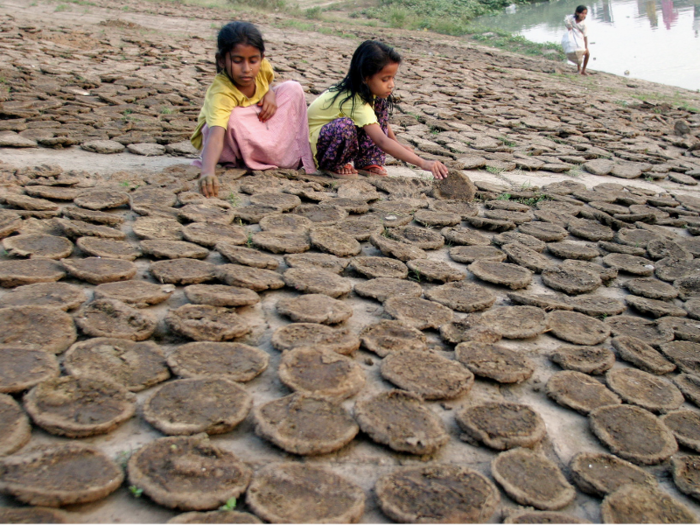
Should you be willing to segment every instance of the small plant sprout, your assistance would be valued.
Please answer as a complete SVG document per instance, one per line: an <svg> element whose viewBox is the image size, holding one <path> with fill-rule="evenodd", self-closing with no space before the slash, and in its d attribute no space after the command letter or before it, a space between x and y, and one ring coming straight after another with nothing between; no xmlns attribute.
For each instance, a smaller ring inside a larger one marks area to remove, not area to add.
<svg viewBox="0 0 700 525"><path fill-rule="evenodd" d="M420 283L422 279L422 278L421 274L419 270L411 270L411 275L409 278L410 280L414 280L415 282Z"/></svg>
<svg viewBox="0 0 700 525"><path fill-rule="evenodd" d="M230 206L236 207L240 205L240 196L235 193L231 191L226 198L226 200L232 205Z"/></svg>
<svg viewBox="0 0 700 525"><path fill-rule="evenodd" d="M129 485L129 490L131 494L134 498L140 498L143 492L143 489L135 485Z"/></svg>
<svg viewBox="0 0 700 525"><path fill-rule="evenodd" d="M515 147L517 144L513 141L506 137L501 137L503 136L497 138L506 146L509 147Z"/></svg>
<svg viewBox="0 0 700 525"><path fill-rule="evenodd" d="M133 451L130 449L128 450L123 450L117 453L115 457L115 461L120 464L123 468L126 468L127 463L131 456Z"/></svg>
<svg viewBox="0 0 700 525"><path fill-rule="evenodd" d="M235 497L231 497L233 498L228 499L225 504L220 507L219 508L220 511L231 511L235 509L237 504L237 501Z"/></svg>
<svg viewBox="0 0 700 525"><path fill-rule="evenodd" d="M252 232L248 232L247 235L246 245L247 247L252 249L254 245L253 244L253 236Z"/></svg>

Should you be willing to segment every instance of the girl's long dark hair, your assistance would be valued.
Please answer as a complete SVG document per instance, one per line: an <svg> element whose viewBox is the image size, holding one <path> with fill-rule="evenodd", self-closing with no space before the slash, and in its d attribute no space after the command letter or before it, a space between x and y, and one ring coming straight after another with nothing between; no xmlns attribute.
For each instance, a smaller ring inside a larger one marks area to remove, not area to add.
<svg viewBox="0 0 700 525"><path fill-rule="evenodd" d="M249 45L260 50L261 55L264 56L265 48L264 41L262 35L256 26L249 22L235 21L229 23L222 27L218 34L217 41L217 51L215 56L216 68L217 74L224 70L219 64L219 60L223 60L226 55L235 47L240 44Z"/></svg>
<svg viewBox="0 0 700 525"><path fill-rule="evenodd" d="M388 64L401 63L401 56L391 47L381 42L373 40L366 40L358 46L352 57L349 70L344 79L330 87L328 91L336 93L332 99L329 106L334 104L339 97L343 97L339 106L344 105L348 100L352 100L352 111L354 111L355 97L359 95L361 100L373 106L373 95L365 82L366 78L374 75L380 71ZM393 110L393 97L389 96L387 100L389 113Z"/></svg>
<svg viewBox="0 0 700 525"><path fill-rule="evenodd" d="M586 6L584 5L578 5L575 11L575 15L578 15L584 11L586 11L588 10ZM574 16L576 17L577 20L578 18L578 16Z"/></svg>

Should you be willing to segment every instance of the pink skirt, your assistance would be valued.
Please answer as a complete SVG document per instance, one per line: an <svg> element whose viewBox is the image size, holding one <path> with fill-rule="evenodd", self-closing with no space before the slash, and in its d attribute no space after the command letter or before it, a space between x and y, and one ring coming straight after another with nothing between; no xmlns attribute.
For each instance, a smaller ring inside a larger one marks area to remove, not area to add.
<svg viewBox="0 0 700 525"><path fill-rule="evenodd" d="M314 173L316 170L309 142L307 107L303 90L299 82L287 81L271 88L276 96L277 110L271 119L264 123L259 121L258 116L262 108L256 105L233 108L224 139L224 146L218 163L235 165L240 167L244 166L252 170L261 170L281 168L297 169L302 166L307 173ZM208 125L202 128L203 143L206 144L209 133ZM193 166L202 167L201 158L192 162Z"/></svg>

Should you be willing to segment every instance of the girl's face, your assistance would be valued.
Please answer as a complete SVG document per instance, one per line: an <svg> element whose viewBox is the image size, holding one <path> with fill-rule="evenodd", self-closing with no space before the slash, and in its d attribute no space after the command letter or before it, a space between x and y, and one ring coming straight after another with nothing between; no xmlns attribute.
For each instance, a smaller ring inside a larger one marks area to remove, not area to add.
<svg viewBox="0 0 700 525"><path fill-rule="evenodd" d="M399 63L391 63L385 66L380 71L373 75L365 78L365 82L374 96L381 98L386 98L390 96L395 86L394 79L398 71Z"/></svg>
<svg viewBox="0 0 700 525"><path fill-rule="evenodd" d="M238 44L228 53L223 57L219 59L219 66L225 70L236 86L243 94L249 97L255 93L255 80L260 68L263 55L258 48L245 44Z"/></svg>
<svg viewBox="0 0 700 525"><path fill-rule="evenodd" d="M581 21L585 20L585 19L587 15L587 9L581 12L576 14L577 21L581 22Z"/></svg>

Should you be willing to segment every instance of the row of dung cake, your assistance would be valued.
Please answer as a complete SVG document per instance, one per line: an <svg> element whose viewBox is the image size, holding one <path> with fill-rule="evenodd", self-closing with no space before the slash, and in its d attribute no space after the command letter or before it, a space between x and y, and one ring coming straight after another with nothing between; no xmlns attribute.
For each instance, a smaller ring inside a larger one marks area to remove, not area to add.
<svg viewBox="0 0 700 525"><path fill-rule="evenodd" d="M408 314L407 319L417 319L424 314L420 309L421 308L425 309L423 307L423 303L415 303L420 307L415 309L415 305L411 305L410 303L406 306L408 306L408 310L409 316ZM487 347L489 348L484 348L483 351L486 351L487 355L491 359L496 359L500 361L504 360L503 359L502 351L496 348ZM369 261L360 259L352 263L353 264L353 268L363 268L362 262L363 264L364 262L367 267L366 263L371 262L369 263L373 262L371 260ZM494 310L493 318L497 319L501 318L501 316L506 314L506 312L498 312ZM308 305L304 306L303 304L301 308L301 309L296 311L299 312L299 310L302 314L306 314L307 313L309 309ZM395 371L393 377L398 381L405 381L405 376L402 380L401 378L401 374L396 375ZM418 313L421 314L418 316L414 316L410 315L412 311L416 311L414 310L420 310ZM327 257L323 259L320 260L324 260L324 264L328 264L328 261L332 261L335 259L331 259ZM322 213L325 211L317 208L312 209L317 213ZM481 374L483 374L485 369L489 368L487 367L482 366L479 370ZM391 376L391 368L387 364L387 369L388 367L389 371L387 371L387 376ZM490 323L490 321L486 324L490 324L495 327L499 326L499 323ZM395 368L398 366L400 370L404 370L406 368L405 364L403 368L400 367L400 366L395 364L394 367ZM322 299L322 302L326 303L330 302L326 299ZM331 304L335 306L336 309L341 309L333 303L331 301ZM318 328L314 329L314 331L321 330L321 329L320 325ZM245 255L251 255L243 251L242 254ZM292 304L292 309L289 309L290 312L294 312ZM483 366L483 359L482 357L480 362ZM400 311L402 310L398 307L396 311ZM484 376L482 375L479 377L489 377L488 375ZM370 289L374 288L374 286L369 286ZM391 304L390 302L389 308L390 310L391 308ZM258 258L254 260L260 260L259 256ZM333 337L332 331L330 337ZM288 306L284 307L287 308L291 308ZM327 335L326 340L329 339ZM435 367L433 364L433 369L435 369ZM380 237L385 237L381 235L380 235ZM368 281L369 284L372 281ZM399 303L399 306L401 306L401 303ZM369 266L372 267L371 263ZM245 243L246 241L247 243L247 237L246 239ZM397 301L392 301L395 302L399 302ZM393 212L389 212L387 213L391 213ZM318 274L318 272L314 273ZM411 284L415 284L417 283L413 283ZM528 313L532 314L532 312ZM295 325L291 325L289 326L293 326ZM495 350L495 354L493 353ZM409 383L405 383L403 384L407 384ZM316 214L313 215L316 216ZM264 257L261 258L264 259ZM388 212L383 212L386 213ZM411 231L410 229L409 232ZM381 243L381 238L380 241ZM408 243L403 243L406 244ZM310 255L312 254L307 254ZM625 317L627 316L622 316ZM446 323L441 323L444 324ZM472 353L474 352L469 352ZM409 361L410 362L413 360Z"/></svg>

